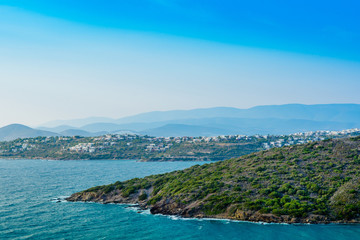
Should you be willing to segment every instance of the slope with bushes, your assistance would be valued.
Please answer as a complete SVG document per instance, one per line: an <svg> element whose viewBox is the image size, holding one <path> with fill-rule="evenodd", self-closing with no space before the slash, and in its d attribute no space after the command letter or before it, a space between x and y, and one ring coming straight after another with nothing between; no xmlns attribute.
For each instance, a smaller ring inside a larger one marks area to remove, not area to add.
<svg viewBox="0 0 360 240"><path fill-rule="evenodd" d="M138 203L141 208L148 208L153 213L158 213L188 217L209 217L233 219L250 221L302 223L355 222L360 222L360 137L353 138L334 139L258 152L235 159L195 166L184 170L163 174L133 179L108 185L91 188L82 192L73 194L68 201L92 201L106 203Z"/></svg>

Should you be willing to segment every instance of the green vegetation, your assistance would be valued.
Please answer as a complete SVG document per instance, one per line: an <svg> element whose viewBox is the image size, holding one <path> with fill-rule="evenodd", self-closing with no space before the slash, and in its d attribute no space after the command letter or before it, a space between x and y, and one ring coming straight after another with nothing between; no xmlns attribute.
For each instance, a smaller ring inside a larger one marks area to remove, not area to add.
<svg viewBox="0 0 360 240"><path fill-rule="evenodd" d="M258 135L250 136L239 135L233 136L203 137L155 137L134 135L130 134L126 135L107 135L95 137L42 137L18 139L11 141L0 142L0 158L50 159L66 160L81 159L140 159L143 161L206 161L223 160L237 157L270 148L300 144L306 143L328 138L341 138L351 136L359 135L360 131L352 130L336 132L323 131L276 136L262 136ZM310 148L306 148L299 154L306 154L308 158L312 157ZM281 158L284 156L274 154L274 156L267 156L268 160ZM355 153L349 153L348 158L352 158ZM260 167L257 171L265 170ZM329 149L329 153L333 150Z"/></svg>
<svg viewBox="0 0 360 240"><path fill-rule="evenodd" d="M236 219L244 219L239 214L247 210L252 213L269 214L276 216L288 216L292 218L305 218L311 215L318 215L324 217L330 221L345 220L360 220L360 136L355 138L335 139L262 151L234 159L209 164L197 165L187 169L164 174L150 176L140 179L134 179L120 183L122 188L117 188L120 194L129 200L134 196L139 196L138 200L144 202L144 206L153 209L159 209L168 214L177 214L187 216L223 216ZM113 189L116 184L87 189L105 200L109 189ZM81 197L84 192L73 195ZM118 194L114 191L109 194L113 196ZM175 204L172 211L167 210Z"/></svg>
<svg viewBox="0 0 360 240"><path fill-rule="evenodd" d="M266 140L263 138L247 137L242 139L238 139L234 136L226 138L215 137L214 140L205 140L201 138L184 137L180 138L158 138L146 136L131 135L127 136L115 135L107 135L98 137L39 137L35 138L19 139L7 142L0 142L0 157L5 158L46 159L57 159L59 160L68 159L140 159L146 161L191 161L198 160L203 161L222 160L251 153L264 149L262 145ZM267 141L278 138L274 136Z"/></svg>

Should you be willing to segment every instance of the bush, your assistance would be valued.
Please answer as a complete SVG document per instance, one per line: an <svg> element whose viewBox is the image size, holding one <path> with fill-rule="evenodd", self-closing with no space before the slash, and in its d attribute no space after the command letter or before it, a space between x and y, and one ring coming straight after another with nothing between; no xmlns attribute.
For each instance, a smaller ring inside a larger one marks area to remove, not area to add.
<svg viewBox="0 0 360 240"><path fill-rule="evenodd" d="M132 194L135 193L136 189L135 188L131 186L132 187L128 187L123 190L122 195L124 197L128 197Z"/></svg>
<svg viewBox="0 0 360 240"><path fill-rule="evenodd" d="M116 188L112 185L108 185L104 187L103 190L105 194L110 192L114 190Z"/></svg>
<svg viewBox="0 0 360 240"><path fill-rule="evenodd" d="M143 193L139 195L138 200L141 201L146 200L148 196L144 191Z"/></svg>
<svg viewBox="0 0 360 240"><path fill-rule="evenodd" d="M274 191L270 193L269 196L269 197L274 198L280 198L281 196L282 195L278 192Z"/></svg>
<svg viewBox="0 0 360 240"><path fill-rule="evenodd" d="M163 198L160 196L155 196L151 198L148 202L149 205L154 205L155 204Z"/></svg>

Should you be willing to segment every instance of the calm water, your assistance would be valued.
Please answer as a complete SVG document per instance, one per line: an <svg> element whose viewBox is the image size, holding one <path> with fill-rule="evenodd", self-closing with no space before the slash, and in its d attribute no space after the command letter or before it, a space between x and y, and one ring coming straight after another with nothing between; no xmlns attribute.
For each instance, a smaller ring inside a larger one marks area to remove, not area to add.
<svg viewBox="0 0 360 240"><path fill-rule="evenodd" d="M187 220L158 215L151 215L147 212L137 213L136 209L126 207L122 205L104 205L93 203L83 203L55 202L50 199L69 195L74 192L98 185L108 184L116 181L171 171L188 167L197 163L174 162L164 163L144 163L132 161L53 161L31 160L0 160L0 239L171 239L256 239L324 239L329 240L360 239L360 225L289 225L269 224L265 225L249 223L211 220Z"/></svg>

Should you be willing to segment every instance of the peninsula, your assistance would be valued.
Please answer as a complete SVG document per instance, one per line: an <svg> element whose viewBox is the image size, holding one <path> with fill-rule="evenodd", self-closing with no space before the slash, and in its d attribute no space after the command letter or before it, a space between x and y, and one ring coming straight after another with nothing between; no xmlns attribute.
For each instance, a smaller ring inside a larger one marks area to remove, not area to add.
<svg viewBox="0 0 360 240"><path fill-rule="evenodd" d="M149 209L154 214L176 215L191 218L222 218L246 221L284 223L360 223L360 137L350 137L352 138L330 139L304 144L272 149L251 154L238 158L201 165L196 165L187 169L168 173L133 179L108 185L94 187L72 195L66 200L71 201L89 201L103 203L120 203L137 204L143 209Z"/></svg>

